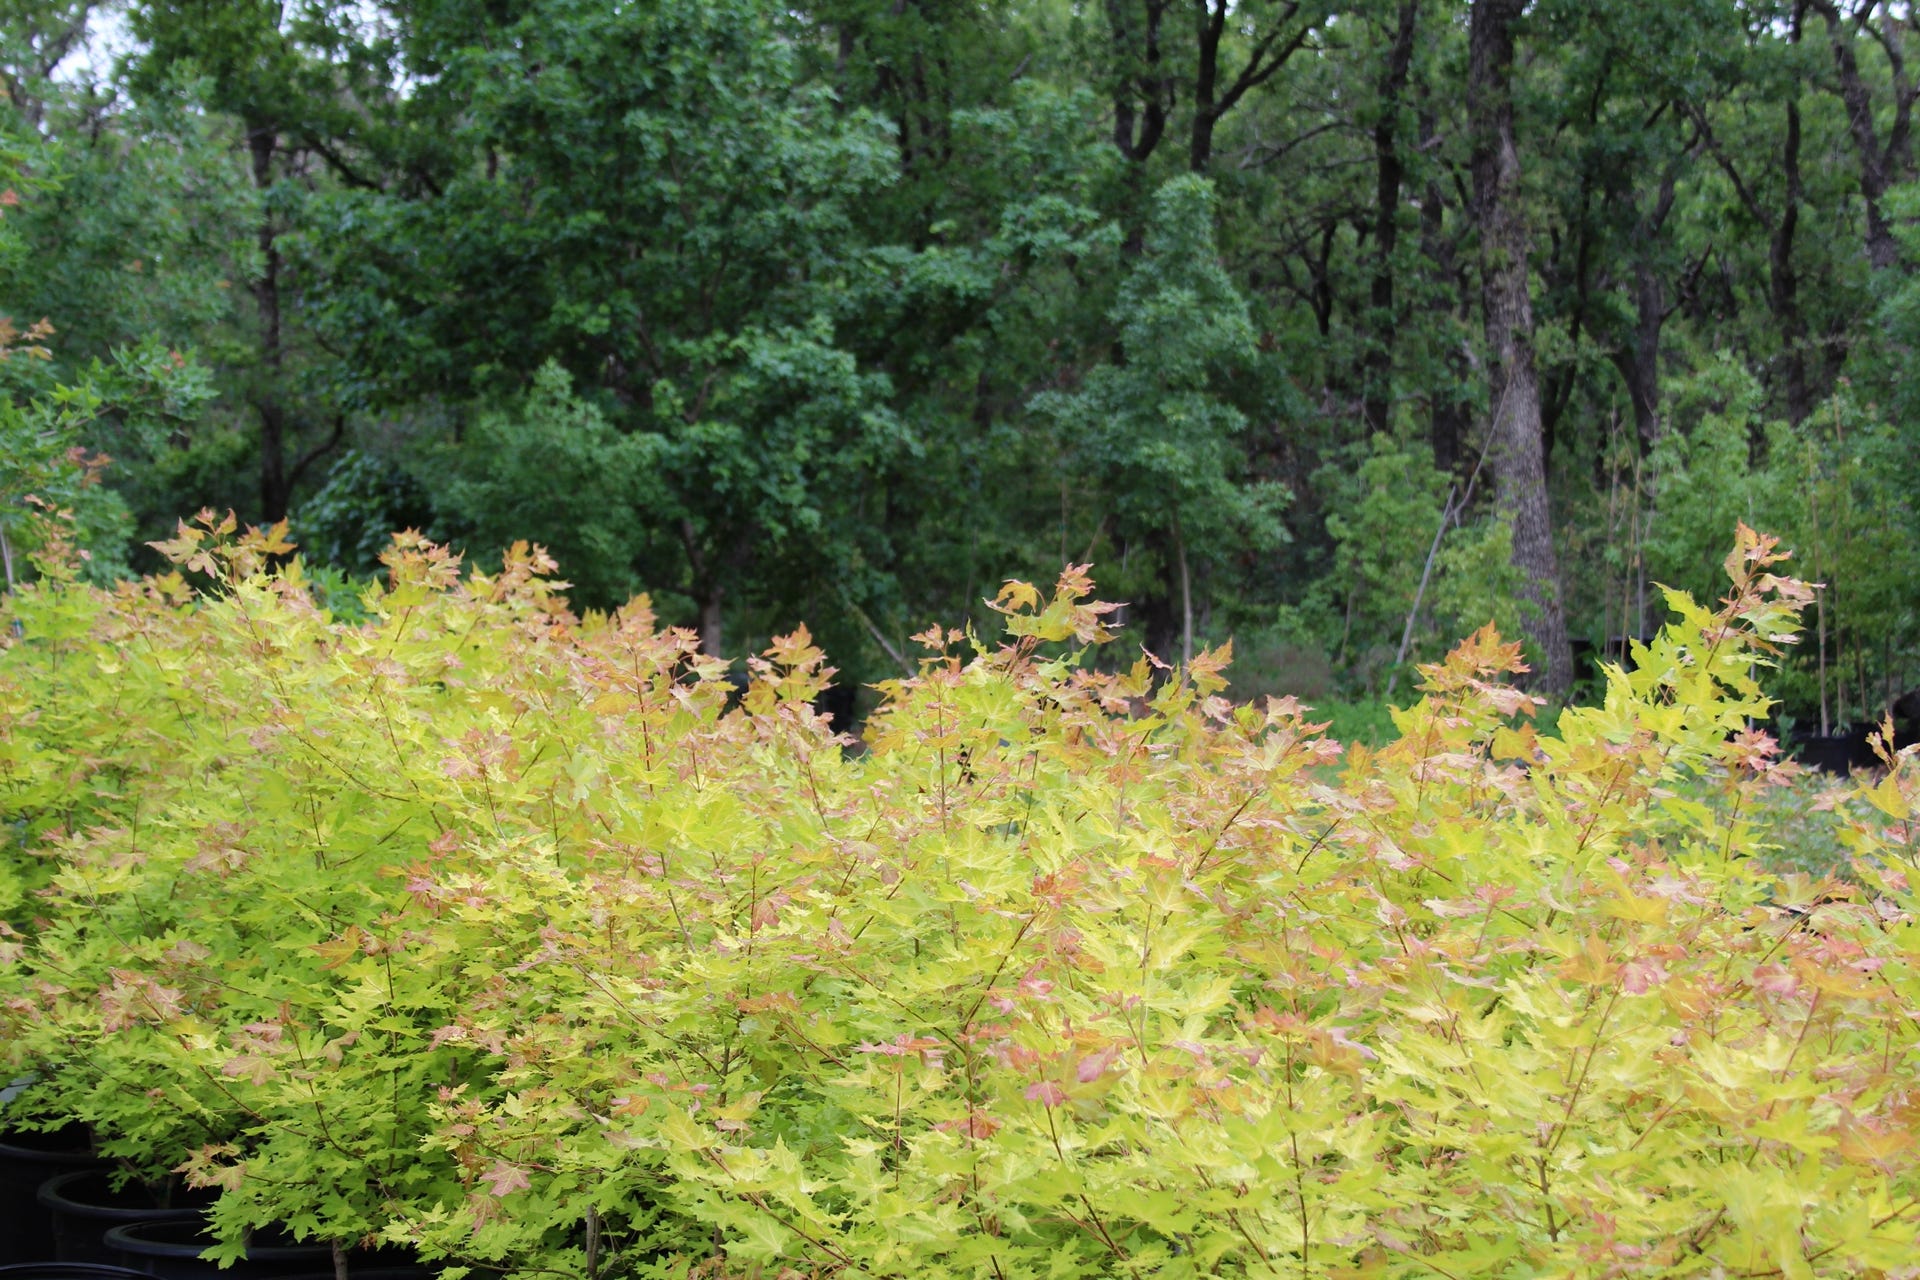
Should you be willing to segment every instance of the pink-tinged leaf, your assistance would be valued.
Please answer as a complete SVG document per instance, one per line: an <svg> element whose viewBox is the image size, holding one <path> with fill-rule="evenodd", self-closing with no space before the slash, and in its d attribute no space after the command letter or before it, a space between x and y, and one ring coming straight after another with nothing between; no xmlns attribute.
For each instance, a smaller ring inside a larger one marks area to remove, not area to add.
<svg viewBox="0 0 1920 1280"><path fill-rule="evenodd" d="M857 1048L857 1052L898 1057L920 1054L924 1056L927 1051L941 1048L940 1040L929 1038L917 1038L903 1032L891 1042L879 1044L864 1041Z"/></svg>
<svg viewBox="0 0 1920 1280"><path fill-rule="evenodd" d="M500 1160L482 1178L488 1183L495 1198L503 1198L514 1192L529 1189L531 1184L524 1170L518 1166Z"/></svg>
<svg viewBox="0 0 1920 1280"><path fill-rule="evenodd" d="M1335 1026L1328 1028L1329 1039L1336 1045L1359 1054L1361 1058L1371 1061L1377 1060L1377 1054L1365 1045L1349 1038L1346 1028Z"/></svg>
<svg viewBox="0 0 1920 1280"><path fill-rule="evenodd" d="M1063 1104L1067 1098L1064 1088L1056 1082L1043 1080L1027 1087L1023 1095L1030 1101L1038 1102L1047 1107L1055 1107Z"/></svg>
<svg viewBox="0 0 1920 1280"><path fill-rule="evenodd" d="M1658 961L1649 959L1636 959L1623 966L1621 976L1622 987L1628 994L1637 995L1644 994L1653 987L1665 981L1667 974L1664 968Z"/></svg>
<svg viewBox="0 0 1920 1280"><path fill-rule="evenodd" d="M229 1078L244 1079L257 1086L265 1084L273 1078L274 1070L272 1062L255 1054L242 1054L224 1063L221 1068L221 1073Z"/></svg>
<svg viewBox="0 0 1920 1280"><path fill-rule="evenodd" d="M1002 1122L984 1112L975 1110L963 1118L941 1122L933 1127L943 1132L960 1132L973 1139L982 1140L989 1138L1002 1126Z"/></svg>
<svg viewBox="0 0 1920 1280"><path fill-rule="evenodd" d="M1077 1080L1083 1084L1089 1084L1099 1079L1120 1055L1117 1047L1110 1047L1097 1053L1086 1056L1079 1061L1076 1071Z"/></svg>

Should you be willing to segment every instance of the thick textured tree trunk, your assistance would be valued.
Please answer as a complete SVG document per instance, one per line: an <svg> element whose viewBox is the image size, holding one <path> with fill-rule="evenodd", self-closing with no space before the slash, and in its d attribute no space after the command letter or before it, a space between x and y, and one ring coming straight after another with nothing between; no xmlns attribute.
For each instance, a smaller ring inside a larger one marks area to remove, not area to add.
<svg viewBox="0 0 1920 1280"><path fill-rule="evenodd" d="M1867 257L1872 268L1877 272L1898 266L1899 250L1889 221L1884 212L1884 197L1888 187L1906 176L1893 171L1906 150L1913 96L1898 41L1882 42L1891 61L1894 114L1889 143L1884 149L1878 136L1872 92L1862 77L1854 52L1853 39L1848 33L1837 5L1830 0L1812 0L1826 23L1840 91L1860 165L1860 189L1865 208Z"/></svg>
<svg viewBox="0 0 1920 1280"><path fill-rule="evenodd" d="M1374 263L1369 298L1371 332L1363 370L1363 409L1370 431L1383 432L1389 429L1392 399L1393 344L1396 330L1394 255L1396 251L1404 169L1396 141L1402 98L1408 82L1414 38L1418 26L1419 0L1401 0L1394 40L1381 78L1379 112L1373 132L1376 173L1376 201L1374 223Z"/></svg>
<svg viewBox="0 0 1920 1280"><path fill-rule="evenodd" d="M1521 215L1520 164L1515 138L1511 80L1514 51L1513 25L1524 9L1524 0L1474 0L1470 21L1468 103L1472 134L1472 169L1475 219L1480 235L1483 316L1490 373L1491 449L1496 504L1513 526L1513 563L1523 577L1522 592L1528 607L1522 626L1544 660L1533 684L1553 696L1564 696L1571 684L1572 662L1562 605L1556 553L1552 542L1529 284L1529 233Z"/></svg>

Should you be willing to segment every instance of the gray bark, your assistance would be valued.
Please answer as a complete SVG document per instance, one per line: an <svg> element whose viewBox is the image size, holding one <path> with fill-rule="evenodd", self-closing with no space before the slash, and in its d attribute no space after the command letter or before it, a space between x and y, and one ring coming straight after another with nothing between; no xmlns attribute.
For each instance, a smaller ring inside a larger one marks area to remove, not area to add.
<svg viewBox="0 0 1920 1280"><path fill-rule="evenodd" d="M1474 0L1470 19L1468 105L1471 128L1474 213L1480 237L1483 315L1490 375L1491 434L1489 459L1494 477L1496 506L1513 526L1513 563L1523 577L1522 595L1528 607L1522 626L1544 660L1532 684L1552 696L1563 697L1571 687L1572 665L1550 519L1528 265L1530 234L1522 216L1520 157L1516 146L1511 80L1515 40L1513 27L1524 9L1524 0Z"/></svg>

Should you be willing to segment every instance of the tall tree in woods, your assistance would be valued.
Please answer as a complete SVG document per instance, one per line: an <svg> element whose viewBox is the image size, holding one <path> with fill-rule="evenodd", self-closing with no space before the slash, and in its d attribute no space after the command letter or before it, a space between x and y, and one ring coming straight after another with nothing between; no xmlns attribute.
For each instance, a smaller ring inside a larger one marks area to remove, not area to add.
<svg viewBox="0 0 1920 1280"><path fill-rule="evenodd" d="M1911 4L1858 0L1850 6L1841 0L1810 0L1811 9L1822 17L1832 55L1836 89L1843 103L1859 169L1859 189L1864 207L1864 234L1867 259L1877 273L1897 266L1901 253L1885 206L1888 190L1913 178L1911 123L1915 96L1920 93L1907 68L1906 42L1920 31L1920 18ZM1862 51L1884 63L1883 85L1876 85L1862 64ZM1880 120L1882 102L1886 121Z"/></svg>
<svg viewBox="0 0 1920 1280"><path fill-rule="evenodd" d="M379 370L383 397L515 403L549 364L569 377L544 382L523 421L604 423L615 435L647 437L644 501L581 514L610 529L602 545L628 563L596 580L663 590L690 604L707 652L726 653L726 612L738 602L785 599L794 583L856 560L865 531L855 515L864 487L899 440L884 376L862 367L835 330L836 303L861 282L865 260L852 209L894 181L898 154L885 126L801 79L793 16L763 0L708 0L615 9L593 0L544 0L484 34L451 30L433 53L465 163L433 187L350 190L337 197L316 268L337 283L318 325L356 367ZM555 477L513 462L538 457L530 442L455 459L454 468L515 466L487 482L548 487ZM503 532L473 508L448 512L449 532L493 542ZM566 437L598 451L607 445L596 424ZM567 384L594 403L584 420L565 405ZM528 526L525 535L553 540L562 529ZM528 506L568 520L564 502Z"/></svg>
<svg viewBox="0 0 1920 1280"><path fill-rule="evenodd" d="M1681 193L1707 163L1702 128L1684 106L1688 94L1717 103L1727 87L1705 55L1714 44L1741 39L1719 0L1688 2L1599 11L1571 10L1556 13L1542 35L1557 44L1557 76L1564 90L1554 108L1550 133L1557 148L1545 211L1554 229L1547 267L1546 309L1564 325L1563 354L1555 367L1543 372L1543 411L1550 454L1557 424L1584 394L1591 406L1605 404L1613 390L1592 366L1594 345L1618 374L1640 454L1652 449L1662 429L1662 347L1668 320L1697 297L1703 275L1715 259L1716 229L1688 219Z"/></svg>
<svg viewBox="0 0 1920 1280"><path fill-rule="evenodd" d="M1549 504L1534 337L1529 260L1531 242L1524 210L1512 83L1517 25L1525 7L1524 0L1474 0L1471 13L1468 100L1472 134L1473 211L1480 238L1483 310L1488 363L1489 453L1499 508L1512 525L1513 564L1524 574L1525 628L1543 663L1537 684L1553 695L1565 695L1573 674Z"/></svg>
<svg viewBox="0 0 1920 1280"><path fill-rule="evenodd" d="M1186 169L1203 175L1210 168L1221 123L1254 92L1269 84L1303 51L1310 52L1332 9L1330 5L1310 0L1258 0L1237 4L1227 0L1104 0L1107 48L1105 57L1114 146L1128 161L1144 166L1170 131L1185 126Z"/></svg>
<svg viewBox="0 0 1920 1280"><path fill-rule="evenodd" d="M1206 180L1185 174L1166 183L1155 194L1141 253L1122 285L1112 314L1129 357L1091 370L1078 392L1043 394L1035 408L1059 421L1081 470L1102 482L1117 535L1165 548L1162 588L1148 602L1148 648L1187 660L1195 651L1195 571L1228 558L1235 543L1271 550L1281 538L1277 517L1287 495L1275 486L1248 483L1238 438L1248 423L1231 394L1257 357L1247 306L1216 260L1214 191Z"/></svg>
<svg viewBox="0 0 1920 1280"><path fill-rule="evenodd" d="M1404 155L1407 98L1420 18L1421 0L1401 0L1393 14L1385 54L1381 62L1372 133L1375 187L1372 233L1372 260L1368 296L1369 319L1363 363L1363 411L1369 429L1377 433L1389 430L1392 400L1393 350L1398 324L1395 285L1400 223L1406 168Z"/></svg>
<svg viewBox="0 0 1920 1280"><path fill-rule="evenodd" d="M138 93L162 94L181 78L198 80L209 106L234 120L257 195L256 259L248 286L254 305L252 358L234 369L258 428L258 516L268 522L284 518L300 480L342 443L347 407L328 394L327 379L313 376L313 349L304 343L283 243L296 204L326 168L338 182L371 184L348 155L345 139L366 132L363 105L389 92L389 70L342 46L353 20L319 4L293 11L272 0L144 0L131 10L131 26L145 46L133 66L132 83Z"/></svg>
<svg viewBox="0 0 1920 1280"><path fill-rule="evenodd" d="M1275 79L1302 50L1309 50L1332 9L1327 3L1308 0L1268 0L1237 4L1227 0L1193 0L1194 46L1187 166L1191 172L1205 174L1212 160L1216 134L1223 119L1253 91Z"/></svg>
<svg viewBox="0 0 1920 1280"><path fill-rule="evenodd" d="M1773 364L1774 386L1790 423L1804 421L1816 402L1812 339L1801 286L1801 220L1807 192L1805 165L1809 157L1800 85L1813 77L1814 65L1803 56L1802 39L1807 11L1807 0L1792 0L1779 13L1760 11L1747 16L1744 41L1727 56L1744 88L1716 110L1696 97L1687 102L1704 145L1737 199L1736 209L1759 231L1765 248L1764 298L1773 323L1778 355Z"/></svg>

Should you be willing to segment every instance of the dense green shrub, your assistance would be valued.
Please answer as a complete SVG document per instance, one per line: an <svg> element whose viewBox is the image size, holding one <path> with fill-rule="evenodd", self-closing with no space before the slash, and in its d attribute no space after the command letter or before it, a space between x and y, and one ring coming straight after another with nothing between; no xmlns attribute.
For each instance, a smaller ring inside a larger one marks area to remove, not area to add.
<svg viewBox="0 0 1920 1280"><path fill-rule="evenodd" d="M1788 640L1808 588L1776 575L1774 544L1742 528L1716 612L1673 594L1674 620L1593 705L1533 726L1515 647L1486 628L1433 667L1390 744L1345 752L1294 701L1230 702L1218 651L1177 672L1098 673L1082 660L1109 614L1077 567L1047 597L1019 582L1001 591L1005 646L931 629L917 676L890 683L857 754L809 706L830 671L804 631L774 642L741 706L690 632L658 629L646 603L579 619L553 591L544 554L516 547L498 575L466 575L443 549L403 538L353 626L318 609L277 533L240 535L208 517L164 547L183 573L106 591L50 582L12 596L0 676L0 779L18 863L50 868L50 887L10 908L0 1000L12 1066L38 1070L29 1115L90 1121L127 1160L226 1188L215 1217L229 1238L272 1218L340 1242L374 1233L486 1271L615 1277L843 1272L879 1276L1902 1276L1916 1255L1920 932L1914 924L1913 763L1822 801L1853 859L1847 881L1767 871L1771 792L1794 774L1747 725L1768 706L1754 676Z"/></svg>

